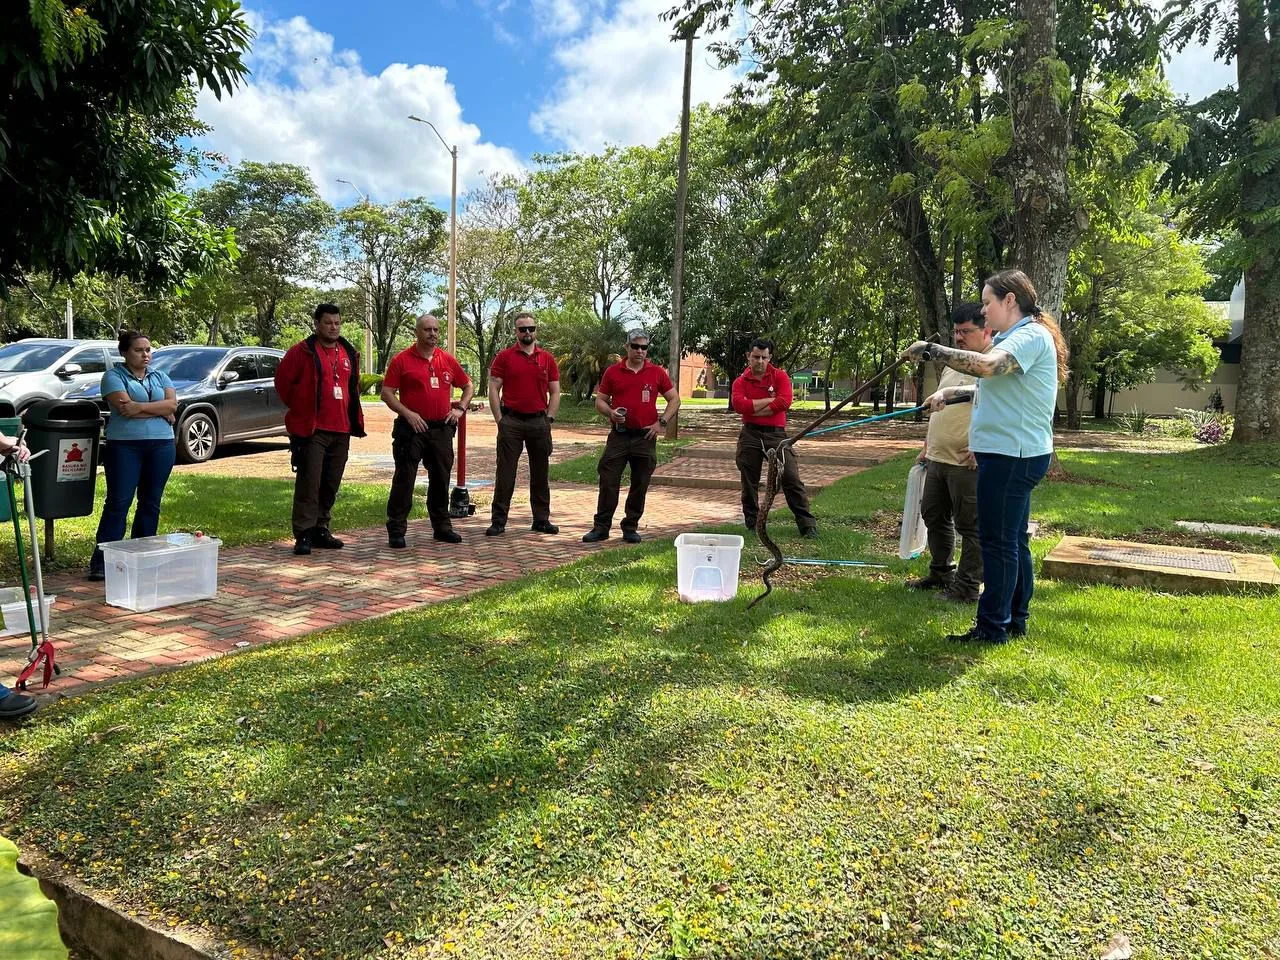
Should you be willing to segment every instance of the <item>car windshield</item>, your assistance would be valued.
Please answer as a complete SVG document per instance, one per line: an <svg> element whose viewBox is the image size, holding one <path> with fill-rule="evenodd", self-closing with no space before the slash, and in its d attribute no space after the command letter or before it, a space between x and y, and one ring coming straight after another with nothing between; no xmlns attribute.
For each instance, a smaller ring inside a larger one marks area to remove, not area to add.
<svg viewBox="0 0 1280 960"><path fill-rule="evenodd" d="M153 354L150 369L165 372L172 381L199 381L209 377L214 369L226 354L226 350L221 348L194 348L188 349L166 348Z"/></svg>
<svg viewBox="0 0 1280 960"><path fill-rule="evenodd" d="M68 350L68 346L64 344L34 344L14 343L0 347L0 373L19 373L32 372L46 369Z"/></svg>

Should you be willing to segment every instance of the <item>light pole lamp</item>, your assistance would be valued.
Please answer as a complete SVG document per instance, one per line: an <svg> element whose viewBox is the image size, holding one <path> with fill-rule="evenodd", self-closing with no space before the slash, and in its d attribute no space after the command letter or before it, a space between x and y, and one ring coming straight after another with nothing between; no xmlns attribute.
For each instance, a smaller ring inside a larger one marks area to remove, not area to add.
<svg viewBox="0 0 1280 960"><path fill-rule="evenodd" d="M366 261L365 333L365 364L367 373L374 373L375 362L373 354L373 309L372 305L373 291L373 282L371 266ZM370 204L369 198L353 182L339 177L336 182L342 183L352 187L359 194L366 205Z"/></svg>
<svg viewBox="0 0 1280 960"><path fill-rule="evenodd" d="M414 115L409 115L408 119L428 125L451 156L452 164L450 224L450 270L448 296L447 339L449 349L456 357L458 350L456 339L456 280L457 258L457 173L458 151L457 146L448 144L432 122Z"/></svg>
<svg viewBox="0 0 1280 960"><path fill-rule="evenodd" d="M450 220L450 242L447 332L448 349L456 356L458 352L456 333L457 247L457 173L458 149L456 145L450 145L431 121L410 114L409 119L429 126L451 156L452 165ZM451 493L449 511L451 516L462 517L474 514L475 508L470 500L465 477L466 451L466 429L467 419L465 409L458 423L457 442L457 484Z"/></svg>

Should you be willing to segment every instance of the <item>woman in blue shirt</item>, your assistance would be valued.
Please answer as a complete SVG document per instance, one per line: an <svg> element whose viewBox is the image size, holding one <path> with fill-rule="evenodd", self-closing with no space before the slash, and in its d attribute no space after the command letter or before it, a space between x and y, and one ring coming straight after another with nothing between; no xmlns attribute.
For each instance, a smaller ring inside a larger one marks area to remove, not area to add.
<svg viewBox="0 0 1280 960"><path fill-rule="evenodd" d="M1032 491L1048 471L1053 451L1052 427L1058 389L1067 377L1068 350L1056 321L1037 305L1035 287L1021 270L1002 270L988 279L981 294L987 326L995 332L989 352L981 353L916 342L904 354L914 359L932 359L981 379L976 386L948 387L925 400L934 411L942 408L946 400L963 392L974 395L968 447L977 461L977 501L980 541L984 567L984 585L974 626L967 633L948 636L953 641L1003 642L1026 632L1035 579L1027 529Z"/></svg>
<svg viewBox="0 0 1280 960"><path fill-rule="evenodd" d="M110 409L103 459L107 495L95 543L108 543L123 539L127 515L136 495L137 505L130 536L136 538L156 535L163 492L176 458L173 424L177 407L176 392L166 373L149 369L152 345L146 336L135 330L121 332L118 346L125 361L104 373L100 391ZM103 553L96 547L88 571L89 580L102 580L105 576Z"/></svg>

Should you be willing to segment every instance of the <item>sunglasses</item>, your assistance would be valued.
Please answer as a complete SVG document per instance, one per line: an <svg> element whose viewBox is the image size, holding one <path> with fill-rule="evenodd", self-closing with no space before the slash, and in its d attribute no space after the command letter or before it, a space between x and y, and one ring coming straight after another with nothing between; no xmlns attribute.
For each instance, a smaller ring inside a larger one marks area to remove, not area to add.
<svg viewBox="0 0 1280 960"><path fill-rule="evenodd" d="M641 351L648 351L648 344L629 343L628 345L630 349Z"/></svg>
<svg viewBox="0 0 1280 960"><path fill-rule="evenodd" d="M537 328L534 326L519 326L517 328L518 332L535 332Z"/></svg>

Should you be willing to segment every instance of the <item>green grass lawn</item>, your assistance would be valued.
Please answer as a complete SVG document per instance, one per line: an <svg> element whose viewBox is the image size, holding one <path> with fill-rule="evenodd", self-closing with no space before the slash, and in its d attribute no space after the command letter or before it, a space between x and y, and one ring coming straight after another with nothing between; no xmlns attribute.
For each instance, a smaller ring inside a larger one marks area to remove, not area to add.
<svg viewBox="0 0 1280 960"><path fill-rule="evenodd" d="M552 482L570 482L594 485L598 483L597 465L605 446L602 442L577 457L549 466L549 477ZM657 443L658 464L668 463L674 456L677 449L695 442L691 439L680 439L669 441L660 437ZM624 469L622 484L624 488L629 482L629 466Z"/></svg>
<svg viewBox="0 0 1280 960"><path fill-rule="evenodd" d="M737 601L684 606L675 599L675 556L667 543L611 551L471 598L286 643L62 702L0 740L0 827L20 844L37 846L122 902L292 956L535 958L1096 958L1113 933L1127 934L1138 958L1274 958L1280 939L1280 599L1253 595L1188 597L1052 582L1039 584L1029 638L990 650L948 646L939 634L965 625L971 611L903 590L902 578L924 565L891 560L881 574L788 569L765 604L745 610L759 586L750 545ZM1123 535L1134 522L1152 531L1192 507L1206 520L1275 519L1274 496L1257 511L1255 498L1280 488L1280 459L1206 449L1181 455L1065 454L1076 482L1042 486L1033 513L1059 525ZM909 455L835 485L815 500L823 539L799 542L781 515L775 529L788 553L872 557L890 534ZM1079 481L1108 475L1111 487Z"/></svg>
<svg viewBox="0 0 1280 960"><path fill-rule="evenodd" d="M235 478L225 476L176 472L170 476L163 499L159 529L161 533L199 530L222 539L224 546L238 546L291 538L290 520L294 485L292 479ZM99 475L93 516L55 520L55 558L43 563L46 571L88 566L105 497L105 480ZM347 528L378 525L385 522L387 485L363 483L343 483L334 509L335 523ZM11 522L0 523L0 579L16 580L18 574ZM417 498L413 516L425 516L425 505ZM22 530L25 545L30 533L23 513ZM37 521L37 528L43 548L43 521Z"/></svg>

